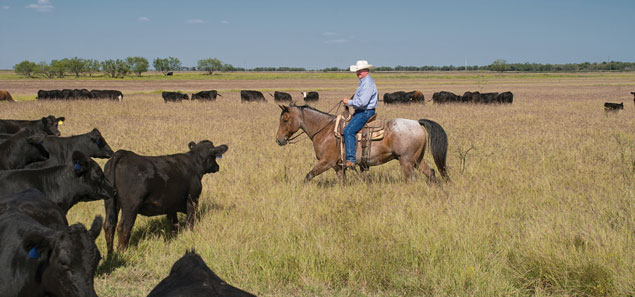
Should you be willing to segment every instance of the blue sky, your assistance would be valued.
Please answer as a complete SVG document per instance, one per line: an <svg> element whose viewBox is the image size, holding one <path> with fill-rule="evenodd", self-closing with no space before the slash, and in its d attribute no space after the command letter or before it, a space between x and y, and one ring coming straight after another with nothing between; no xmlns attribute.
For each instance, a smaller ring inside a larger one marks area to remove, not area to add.
<svg viewBox="0 0 635 297"><path fill-rule="evenodd" d="M245 0L219 1L186 0L180 1L98 0L0 0L0 69L9 69L23 60L38 61L76 57L101 60L141 56L150 60L171 56L179 58L184 66L195 66L198 60L213 57L238 67L282 66L315 69L335 66L343 68L362 58L377 66L464 65L466 58L468 65L487 65L497 59L504 59L509 63L565 63L600 62L608 60L635 62L635 0L577 1L510 0L490 1L346 1L249 1Z"/></svg>

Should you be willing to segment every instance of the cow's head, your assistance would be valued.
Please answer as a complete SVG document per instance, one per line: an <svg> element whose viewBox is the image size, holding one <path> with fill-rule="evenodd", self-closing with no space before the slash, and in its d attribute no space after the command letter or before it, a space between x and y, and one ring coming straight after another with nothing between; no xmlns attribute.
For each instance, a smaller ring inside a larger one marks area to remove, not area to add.
<svg viewBox="0 0 635 297"><path fill-rule="evenodd" d="M61 134L59 130L58 129L58 125L62 124L65 119L64 117L55 118L54 116L50 115L47 117L43 117L41 120L44 127L43 131L50 135L60 136Z"/></svg>
<svg viewBox="0 0 635 297"><path fill-rule="evenodd" d="M111 158L114 153L105 140L98 129L94 128L89 134L90 138L90 142L87 152L90 156L98 158Z"/></svg>
<svg viewBox="0 0 635 297"><path fill-rule="evenodd" d="M23 290L38 291L42 296L96 297L93 282L94 274L101 257L98 249L94 241L99 235L103 220L101 216L97 216L94 220L89 231L80 223L75 224L63 230L52 233L43 231L31 231L25 234L22 246L23 251L18 254L26 258L26 262L32 264L35 268L32 283Z"/></svg>
<svg viewBox="0 0 635 297"><path fill-rule="evenodd" d="M79 151L74 151L72 157L72 165L75 176L79 179L79 181L73 190L75 194L75 202L82 201L90 201L114 198L115 194L115 190L111 183L106 178L100 166L94 161Z"/></svg>
<svg viewBox="0 0 635 297"><path fill-rule="evenodd" d="M214 173L219 171L219 166L216 160L221 158L223 154L227 151L228 147L227 145L222 145L215 147L211 141L207 140L203 140L197 144L194 142L190 142L188 145L190 149L190 153L194 154L202 166L205 173Z"/></svg>

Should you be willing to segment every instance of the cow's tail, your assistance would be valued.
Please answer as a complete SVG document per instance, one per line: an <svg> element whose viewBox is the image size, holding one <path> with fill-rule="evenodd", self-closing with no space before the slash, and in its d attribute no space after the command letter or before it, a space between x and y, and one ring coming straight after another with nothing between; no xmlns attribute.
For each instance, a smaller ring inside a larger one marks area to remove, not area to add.
<svg viewBox="0 0 635 297"><path fill-rule="evenodd" d="M272 97L274 97L274 95L268 92L268 94Z"/></svg>
<svg viewBox="0 0 635 297"><path fill-rule="evenodd" d="M420 119L419 122L426 130L428 135L428 140L433 158L441 176L445 179L448 179L446 164L447 150L448 146L448 142L447 135L443 128L437 123L433 121L425 119Z"/></svg>
<svg viewBox="0 0 635 297"><path fill-rule="evenodd" d="M113 198L104 200L105 212L105 221L103 226L108 254L113 253L114 238L116 227L118 220L118 215L120 207L118 201L119 197L117 192L113 197ZM104 168L104 173L107 179L115 189L117 189L116 176L116 167L118 162L124 154L122 150L116 152L112 158L107 161Z"/></svg>

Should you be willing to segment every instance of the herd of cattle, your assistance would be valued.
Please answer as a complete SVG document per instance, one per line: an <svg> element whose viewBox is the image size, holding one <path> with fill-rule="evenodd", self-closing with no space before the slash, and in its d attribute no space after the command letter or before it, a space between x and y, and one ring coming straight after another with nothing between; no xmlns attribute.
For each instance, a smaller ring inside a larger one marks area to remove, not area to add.
<svg viewBox="0 0 635 297"><path fill-rule="evenodd" d="M103 226L106 238L108 254L113 253L113 241L119 212L123 213L118 227L119 250L126 250L135 218L139 214L150 216L166 214L174 226L178 227L177 212L187 213L187 226L192 227L202 187L201 179L204 174L220 171L217 161L229 148L225 145L214 146L211 141L189 142L187 152L165 156L142 156L126 150L113 151L98 129L77 136L61 137L59 127L66 118L50 116L35 120L0 120L0 297L29 296L96 296L93 280L101 256L95 242ZM169 275L154 288L148 296L255 296L249 293L229 285L212 272L200 256L191 250L174 263ZM89 229L80 223L69 225L66 214L77 203L104 199L105 207L105 220L99 215L95 217ZM103 170L92 158L109 158Z"/></svg>
<svg viewBox="0 0 635 297"><path fill-rule="evenodd" d="M39 90L37 94L37 100L76 100L99 99L106 99L118 101L123 101L123 95L121 91L115 90L92 90L88 91L87 89L64 89L62 90Z"/></svg>

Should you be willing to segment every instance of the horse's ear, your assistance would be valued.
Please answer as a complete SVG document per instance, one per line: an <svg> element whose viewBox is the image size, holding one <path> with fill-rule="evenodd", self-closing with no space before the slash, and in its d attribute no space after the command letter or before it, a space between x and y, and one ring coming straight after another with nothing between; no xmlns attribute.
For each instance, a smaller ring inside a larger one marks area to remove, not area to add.
<svg viewBox="0 0 635 297"><path fill-rule="evenodd" d="M287 112L289 111L287 106L283 105L278 105L283 111Z"/></svg>

